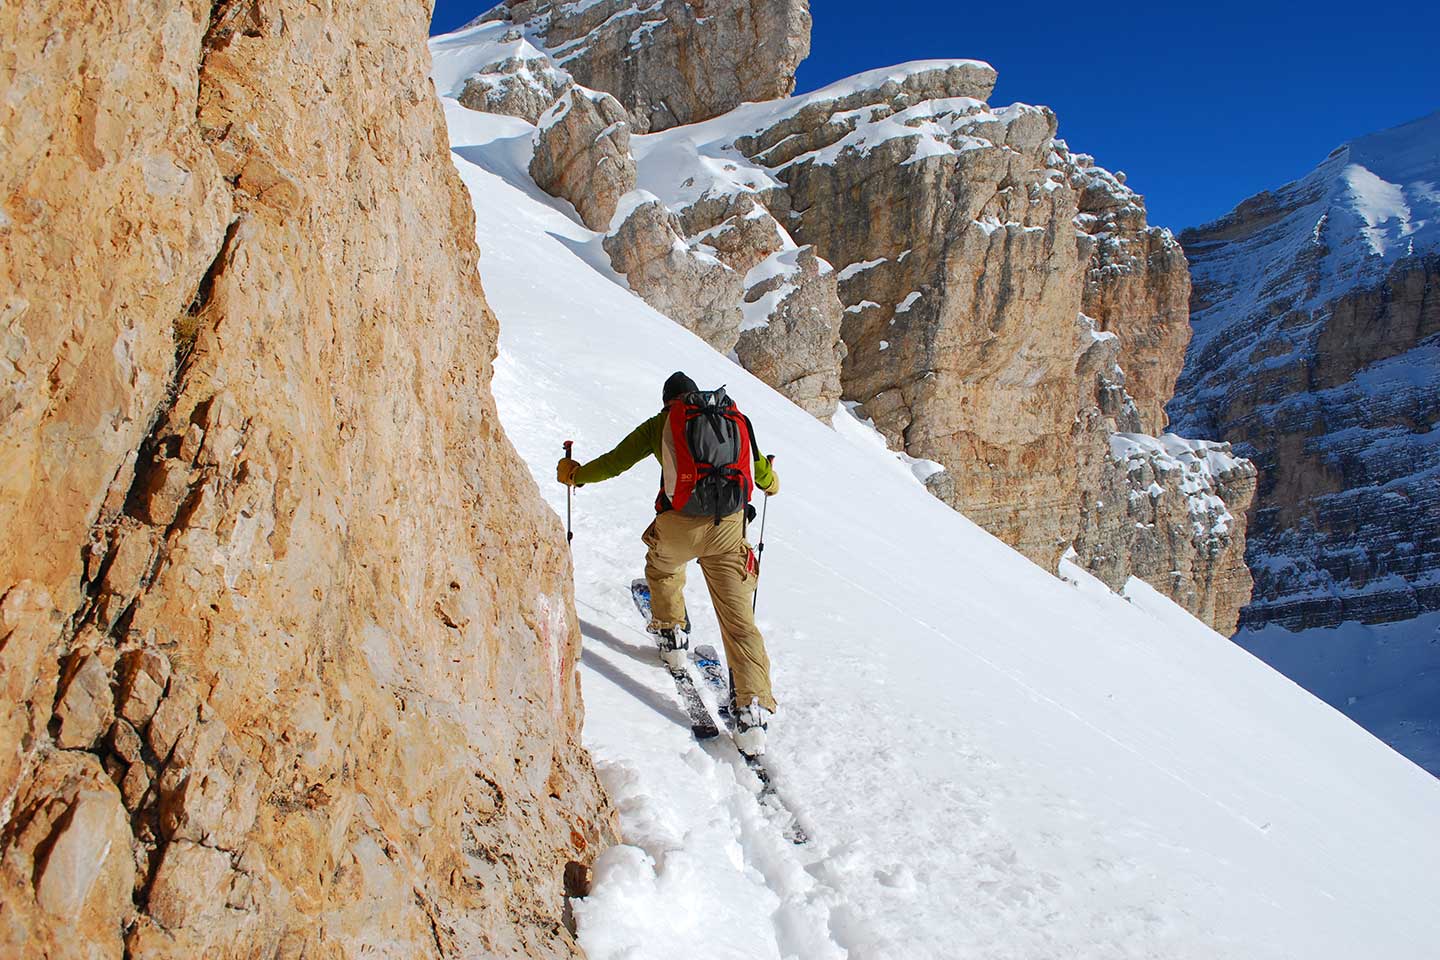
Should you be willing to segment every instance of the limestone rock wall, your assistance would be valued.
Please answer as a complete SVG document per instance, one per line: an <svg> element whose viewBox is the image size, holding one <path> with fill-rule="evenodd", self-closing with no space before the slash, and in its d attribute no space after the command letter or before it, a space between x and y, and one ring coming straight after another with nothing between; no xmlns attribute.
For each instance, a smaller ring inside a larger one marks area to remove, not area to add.
<svg viewBox="0 0 1440 960"><path fill-rule="evenodd" d="M500 429L488 388L497 330L478 283L471 208L447 159L443 122L429 85L424 6L327 10L289 0L171 4L43 2L0 10L0 124L7 150L0 195L2 493L0 524L0 953L34 957L575 956L563 924L565 863L590 859L612 831L611 815L579 740L578 635L563 537Z"/></svg>
<svg viewBox="0 0 1440 960"><path fill-rule="evenodd" d="M646 6L629 0L599 0L593 3L556 3L551 0L511 0L487 13L483 19L502 19L533 31L564 69L585 86L614 94L631 111L636 131L644 133L709 119L748 101L769 100L792 93L796 68L809 52L811 19L808 0L666 0Z"/></svg>
<svg viewBox="0 0 1440 960"><path fill-rule="evenodd" d="M956 137L974 137L975 145L909 163L921 134L888 138L863 150L841 151L833 164L800 155L783 169L793 208L803 211L792 230L842 270L839 296L848 309L842 333L848 351L842 374L845 392L894 444L912 456L943 463L951 481L948 503L1052 570L1075 528L1079 484L1071 437L1076 420L1076 313L1084 267L1067 221L1074 202L1067 183L1048 175L1042 159L1055 128L1053 115L1034 109L1000 119L976 106L970 117L947 113L939 123L957 125ZM1022 149L1006 148L1009 124L1031 129ZM1002 130L992 141L973 136L983 127ZM885 112L904 104L881 100Z"/></svg>
<svg viewBox="0 0 1440 960"><path fill-rule="evenodd" d="M1126 390L1136 403L1141 431L1157 436L1169 424L1164 408L1174 393L1191 333L1189 321L1190 273L1182 248L1169 231L1148 224L1143 199L1126 186L1123 174L1113 174L1095 165L1092 157L1062 151L1068 163L1079 209L1075 224L1096 241L1086 271L1081 310L1104 332L1115 332L1121 341Z"/></svg>

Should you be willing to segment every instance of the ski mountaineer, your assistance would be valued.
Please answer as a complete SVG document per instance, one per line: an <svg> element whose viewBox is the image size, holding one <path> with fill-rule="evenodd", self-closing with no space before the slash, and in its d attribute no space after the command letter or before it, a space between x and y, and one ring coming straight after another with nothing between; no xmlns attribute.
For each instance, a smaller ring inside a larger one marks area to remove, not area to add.
<svg viewBox="0 0 1440 960"><path fill-rule="evenodd" d="M617 477L650 454L662 465L661 489L656 501L657 516L641 537L647 548L645 573L651 596L650 631L659 637L662 657L672 669L683 669L689 643L683 590L688 562L698 560L715 608L732 680L731 698L737 748L751 758L764 754L767 725L776 709L764 640L754 621L752 602L757 583L757 564L745 534L752 485L774 496L780 487L772 467L756 446L753 427L723 391L699 391L693 379L677 371L663 384L663 410L638 426L611 451L583 465L567 456L556 465L558 482L576 487Z"/></svg>

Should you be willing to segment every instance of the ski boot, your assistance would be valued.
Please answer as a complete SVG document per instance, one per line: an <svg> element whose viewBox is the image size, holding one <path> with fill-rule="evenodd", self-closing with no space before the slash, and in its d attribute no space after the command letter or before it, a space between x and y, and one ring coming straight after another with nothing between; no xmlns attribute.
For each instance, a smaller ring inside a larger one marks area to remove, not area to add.
<svg viewBox="0 0 1440 960"><path fill-rule="evenodd" d="M688 635L682 630L674 628L665 628L655 631L661 660L671 672L683 672L687 663L689 646Z"/></svg>
<svg viewBox="0 0 1440 960"><path fill-rule="evenodd" d="M773 713L760 705L758 698L752 698L750 704L738 710L732 705L735 720L734 741L741 753L750 758L760 757L765 753L768 722Z"/></svg>

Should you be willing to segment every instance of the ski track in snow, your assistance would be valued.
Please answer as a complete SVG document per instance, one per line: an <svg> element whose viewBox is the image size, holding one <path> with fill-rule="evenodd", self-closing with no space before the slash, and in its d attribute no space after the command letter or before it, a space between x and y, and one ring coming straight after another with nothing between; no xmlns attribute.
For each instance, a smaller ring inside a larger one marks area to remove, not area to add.
<svg viewBox="0 0 1440 960"><path fill-rule="evenodd" d="M634 297L566 203L542 195L526 177L529 124L470 112L446 100L456 167L473 195L485 293L502 326L493 386L506 432L562 519L566 498L552 471L567 438L582 462L604 452L659 406L660 383L677 368L706 385L728 383L785 482L770 511L759 611L781 704L767 757L778 787L813 839L803 847L787 843L727 738L698 745L629 597L629 579L640 574L657 470L646 462L616 480L575 491L575 593L584 647L585 740L619 809L624 842L600 855L593 894L574 904L581 943L591 960L884 960L1110 958L1189 960L1379 957L1432 960L1440 929L1427 893L1440 871L1440 784L1137 581L1121 599L1072 566L1061 581L1043 572L928 495L910 467L843 411L832 431ZM710 600L692 565L687 595L697 643L719 644Z"/></svg>

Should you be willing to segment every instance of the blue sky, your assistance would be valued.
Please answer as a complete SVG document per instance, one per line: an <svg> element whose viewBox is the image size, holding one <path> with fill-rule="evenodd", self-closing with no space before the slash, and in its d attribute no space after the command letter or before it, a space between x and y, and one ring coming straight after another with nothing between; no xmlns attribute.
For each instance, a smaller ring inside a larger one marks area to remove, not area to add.
<svg viewBox="0 0 1440 960"><path fill-rule="evenodd" d="M913 59L959 57L988 60L1000 73L992 103L1028 102L1049 105L1059 114L1061 137L1105 166L1128 172L1130 186L1146 195L1151 221L1178 229L1217 218L1247 196L1301 176L1343 141L1440 110L1440 16L1433 0L1299 4L1217 2L1181 5L1166 2L1054 3L1005 8L924 0L885 1L811 0L814 25L811 57L799 68L799 90L810 90L859 71ZM488 0L436 0L434 31L451 30L494 4Z"/></svg>

